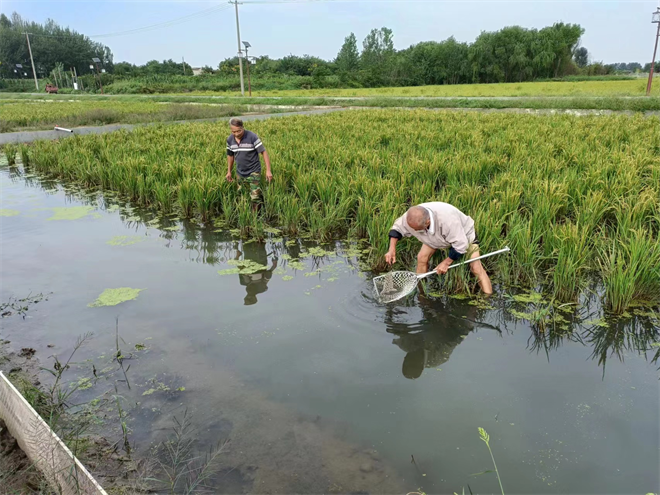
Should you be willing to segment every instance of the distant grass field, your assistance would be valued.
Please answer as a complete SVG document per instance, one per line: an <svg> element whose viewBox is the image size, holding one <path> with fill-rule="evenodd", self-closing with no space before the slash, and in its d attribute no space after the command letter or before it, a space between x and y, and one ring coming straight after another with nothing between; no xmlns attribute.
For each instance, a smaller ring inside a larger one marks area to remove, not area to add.
<svg viewBox="0 0 660 495"><path fill-rule="evenodd" d="M386 96L405 97L521 97L554 96L644 96L646 85L646 80L641 78L632 80L598 81L556 82L537 82L432 86L376 88L339 89L287 90L253 91L253 96L311 96L352 97ZM660 85L660 80L655 84Z"/></svg>
<svg viewBox="0 0 660 495"><path fill-rule="evenodd" d="M248 111L247 105L240 105L236 101L229 105L213 105L157 102L149 100L134 101L100 101L96 100L66 101L49 99L37 100L18 100L0 99L0 133L28 129L49 129L56 125L64 127L73 127L89 125L100 125L116 123L136 123L185 120L222 117L244 113Z"/></svg>
<svg viewBox="0 0 660 495"><path fill-rule="evenodd" d="M607 96L603 97L574 96L562 97L489 97L474 99L464 97L428 98L378 96L370 97L276 96L256 98L229 96L224 93L141 95L93 95L87 94L41 95L6 93L0 95L0 133L19 127L47 127L54 123L62 125L88 125L119 122L124 123L191 119L222 116L226 114L265 113L301 109L305 107L342 107L401 108L498 109L630 111L639 112L660 111L660 96L646 97ZM52 103L59 102L60 106L52 107L42 101ZM172 103L171 107L157 103ZM198 105L183 105L191 102ZM217 107L224 106L225 110Z"/></svg>

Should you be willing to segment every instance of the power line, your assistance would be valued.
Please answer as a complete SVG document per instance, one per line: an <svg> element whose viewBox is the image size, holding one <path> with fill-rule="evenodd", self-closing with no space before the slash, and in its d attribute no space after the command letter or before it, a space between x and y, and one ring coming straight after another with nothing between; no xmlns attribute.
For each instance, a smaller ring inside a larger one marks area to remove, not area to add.
<svg viewBox="0 0 660 495"><path fill-rule="evenodd" d="M189 21L201 16L205 16L212 13L219 12L229 9L232 6L224 5L220 5L191 14L160 23L124 31L121 31L96 35L85 35L81 33L75 33L91 38L105 38L126 35L134 34L171 26ZM71 35L54 35L38 33L27 33L31 36L54 38L61 38L63 39L70 38Z"/></svg>
<svg viewBox="0 0 660 495"><path fill-rule="evenodd" d="M87 35L91 38L104 38L127 35L153 30L178 24L189 21L198 17L205 16L209 14L229 9L231 7L227 5L221 5L219 6L215 6L208 9L184 16L160 23L124 31L94 35Z"/></svg>

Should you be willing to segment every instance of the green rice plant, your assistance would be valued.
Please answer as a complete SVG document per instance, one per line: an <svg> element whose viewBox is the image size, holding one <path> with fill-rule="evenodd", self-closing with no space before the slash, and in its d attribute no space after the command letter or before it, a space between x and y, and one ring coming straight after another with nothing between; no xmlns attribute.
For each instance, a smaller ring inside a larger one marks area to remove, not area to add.
<svg viewBox="0 0 660 495"><path fill-rule="evenodd" d="M542 287L558 301L577 301L593 277L602 280L610 309L619 313L632 303L660 301L652 282L656 267L629 252L630 245L654 254L660 233L660 156L652 145L660 134L660 118L616 115L601 116L478 114L416 110L362 110L313 116L298 116L252 122L249 127L265 142L273 163L274 181L262 184L266 204L258 216L252 212L246 191L224 180L226 123L203 123L155 126L97 136L80 136L58 141L33 143L28 151L33 170L79 184L114 191L136 204L180 212L184 217L221 218L223 225L240 229L241 235L262 238L264 222L290 235L306 234L321 240L346 237L366 239L372 248L363 261L376 270L386 269L383 255L389 247L388 233L394 220L414 204L431 201L449 201L473 218L483 253L510 245L511 255L487 261L487 269L505 286ZM420 243L408 239L398 245L397 268L414 268ZM446 277L448 291L470 292L475 284L467 269ZM400 121L414 122L414 134L397 132ZM360 130L351 134L347 145L346 129Z"/></svg>
<svg viewBox="0 0 660 495"><path fill-rule="evenodd" d="M12 166L16 164L16 157L18 150L18 146L12 143L8 143L3 146L3 151L7 159L8 165Z"/></svg>
<svg viewBox="0 0 660 495"><path fill-rule="evenodd" d="M20 155L22 163L24 166L29 167L30 163L29 152L29 145L25 144L22 143L18 145L18 152Z"/></svg>
<svg viewBox="0 0 660 495"><path fill-rule="evenodd" d="M548 242L553 248L553 257L556 261L548 272L552 279L552 286L554 290L554 299L564 302L577 300L587 281L586 272L588 268L587 258L591 250L590 245L591 237L579 224L566 223L555 228L552 233L553 240Z"/></svg>
<svg viewBox="0 0 660 495"><path fill-rule="evenodd" d="M605 297L606 307L615 314L620 314L626 311L634 301L657 301L660 296L660 245L657 240L652 238L648 230L636 230L630 232L626 237L610 241L601 248L598 260L602 273L603 281L605 288Z"/></svg>

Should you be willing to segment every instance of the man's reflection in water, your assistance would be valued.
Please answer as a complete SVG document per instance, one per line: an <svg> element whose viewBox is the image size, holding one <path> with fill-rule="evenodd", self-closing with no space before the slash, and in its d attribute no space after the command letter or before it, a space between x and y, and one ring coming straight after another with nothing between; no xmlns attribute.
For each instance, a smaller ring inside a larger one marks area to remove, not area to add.
<svg viewBox="0 0 660 495"><path fill-rule="evenodd" d="M407 379L415 379L420 377L424 369L436 367L446 362L454 350L474 328L474 323L468 320L474 320L477 311L475 307L466 305L460 309L454 304L431 300L420 294L419 299L419 304L423 317L421 321L415 324L394 321L397 311L393 308L388 309L385 320L388 332L396 336L392 342L404 351L406 355L403 360L402 373ZM467 319L461 317L466 315Z"/></svg>
<svg viewBox="0 0 660 495"><path fill-rule="evenodd" d="M278 256L273 256L272 261L272 266L268 269L264 269L248 274L239 274L239 283L246 288L246 295L244 298L244 305L252 305L258 303L257 295L268 291L268 283L272 277L273 271L277 268L278 260ZM244 254L244 259L249 260L264 266L268 266L268 255L266 251L266 244L255 242L243 245L243 253L237 248L236 260L240 259L241 254Z"/></svg>

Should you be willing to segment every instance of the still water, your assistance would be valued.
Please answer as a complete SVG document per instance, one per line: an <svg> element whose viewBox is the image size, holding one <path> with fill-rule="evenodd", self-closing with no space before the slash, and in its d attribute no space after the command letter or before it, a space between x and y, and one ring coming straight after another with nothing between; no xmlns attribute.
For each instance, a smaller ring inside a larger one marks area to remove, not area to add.
<svg viewBox="0 0 660 495"><path fill-rule="evenodd" d="M181 418L185 410L194 424L199 452L229 438L221 472L214 480L216 493L461 493L500 493L495 473L470 476L493 468L486 445L479 439L478 426L487 430L505 493L658 493L659 440L658 319L628 319L605 326L576 325L572 334L563 337L540 331L510 317L506 297L495 298L489 310L459 300L418 297L384 307L372 299L370 275L359 268L361 246L350 242L319 246L308 240L289 239L273 232L268 243L243 242L225 230L138 211L99 195L82 196L71 189L5 167L0 171L1 301L38 293L52 293L47 300L31 308L26 319L15 316L3 319L0 337L10 340L14 348L33 346L44 365L52 365L51 355L67 356L78 336L91 331L95 335L78 353L79 373L94 362L100 371L116 351L116 327L123 354L130 357L129 384L117 382L129 419L132 443L140 454L168 436L174 416ZM88 307L106 288L143 288L136 299L106 307ZM104 432L114 441L121 438L116 421L108 420ZM111 380L85 392L100 394L108 389ZM234 273L244 266L258 267L251 273ZM599 312L592 301L584 311Z"/></svg>

